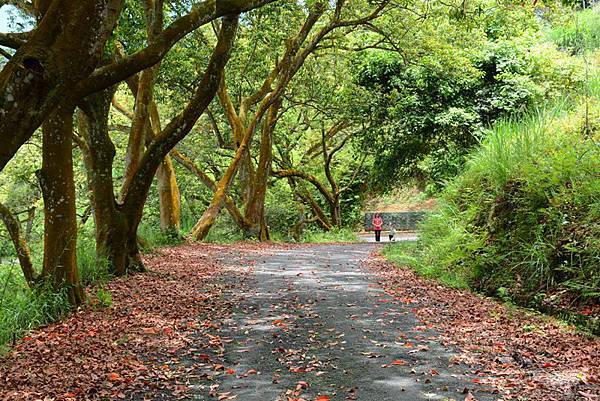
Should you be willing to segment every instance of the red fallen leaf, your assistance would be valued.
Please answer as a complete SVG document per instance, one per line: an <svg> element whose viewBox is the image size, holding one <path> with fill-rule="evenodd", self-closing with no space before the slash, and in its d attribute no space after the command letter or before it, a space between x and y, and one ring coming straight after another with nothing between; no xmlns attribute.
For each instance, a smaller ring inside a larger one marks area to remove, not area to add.
<svg viewBox="0 0 600 401"><path fill-rule="evenodd" d="M557 363L553 362L546 362L542 365L544 368L553 367L557 366Z"/></svg>
<svg viewBox="0 0 600 401"><path fill-rule="evenodd" d="M143 328L142 331L145 334L153 335L158 334L159 330L158 328L154 327L150 327L148 328Z"/></svg>
<svg viewBox="0 0 600 401"><path fill-rule="evenodd" d="M197 357L200 359L204 360L208 360L210 359L209 355L205 354L199 354Z"/></svg>
<svg viewBox="0 0 600 401"><path fill-rule="evenodd" d="M330 401L331 397L326 395L319 395L321 396L317 396L314 401Z"/></svg>
<svg viewBox="0 0 600 401"><path fill-rule="evenodd" d="M471 380L471 382L479 384L480 382L481 384L481 380L477 378L475 378Z"/></svg>
<svg viewBox="0 0 600 401"><path fill-rule="evenodd" d="M119 381L121 378L119 374L117 373L111 372L113 373L108 374L108 380L111 381Z"/></svg>
<svg viewBox="0 0 600 401"><path fill-rule="evenodd" d="M164 328L163 332L168 335L172 334L175 331L172 328L168 327L166 328Z"/></svg>
<svg viewBox="0 0 600 401"><path fill-rule="evenodd" d="M395 365L404 365L407 363L403 360L399 359L395 360L390 364Z"/></svg>
<svg viewBox="0 0 600 401"><path fill-rule="evenodd" d="M286 325L282 319L278 319L274 320L272 324L275 326L282 327L286 326Z"/></svg>
<svg viewBox="0 0 600 401"><path fill-rule="evenodd" d="M431 375L439 375L439 372L437 370L433 369L431 369Z"/></svg>
<svg viewBox="0 0 600 401"><path fill-rule="evenodd" d="M235 374L235 370L234 370L230 368L226 370L226 373L230 375L231 375Z"/></svg>

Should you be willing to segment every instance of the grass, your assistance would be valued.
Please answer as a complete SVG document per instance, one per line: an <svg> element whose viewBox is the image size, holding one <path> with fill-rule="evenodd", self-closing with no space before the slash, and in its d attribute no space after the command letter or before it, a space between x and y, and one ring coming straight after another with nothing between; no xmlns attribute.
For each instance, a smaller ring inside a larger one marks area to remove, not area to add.
<svg viewBox="0 0 600 401"><path fill-rule="evenodd" d="M27 286L23 278L18 264L0 265L0 284L2 288L0 295L0 352L6 351L13 342L34 328L47 324L58 319L67 314L70 308L67 298L63 293L56 293L45 288L30 290Z"/></svg>
<svg viewBox="0 0 600 401"><path fill-rule="evenodd" d="M567 98L560 103L535 110L523 119L506 119L498 122L469 159L464 172L448 185L438 201L438 208L420 225L420 240L419 244L391 244L383 250L387 257L399 264L409 266L424 276L433 277L452 287L467 287L522 305L546 311L597 304L600 300L600 272L597 267L600 260L600 182L598 175L600 168L600 107L593 97L587 100L588 121L584 120L584 107L580 100ZM598 81L590 83L590 92L598 93Z"/></svg>
<svg viewBox="0 0 600 401"><path fill-rule="evenodd" d="M420 275L424 277L435 279L444 285L454 288L469 288L468 282L462 276L452 269L439 269L434 265L426 262L425 255L422 250L422 247L419 241L402 241L393 243L386 244L383 249L383 255L389 260L393 262L400 267L408 267L412 269Z"/></svg>
<svg viewBox="0 0 600 401"><path fill-rule="evenodd" d="M354 231L348 228L343 228L339 229L334 229L328 232L308 230L304 232L300 242L307 243L318 243L341 242L357 242L358 239Z"/></svg>
<svg viewBox="0 0 600 401"><path fill-rule="evenodd" d="M555 28L549 32L549 39L556 43L561 48L576 54L580 54L600 47L600 5L596 5L595 7L578 12L573 15L564 23Z"/></svg>
<svg viewBox="0 0 600 401"><path fill-rule="evenodd" d="M21 337L31 330L58 320L68 314L71 308L64 292L56 292L49 288L45 287L30 289L24 279L17 260L10 263L0 264L0 352L6 351L16 339ZM107 262L97 261L93 238L83 236L78 242L77 253L78 265L82 286L96 285L96 291L97 305L103 307L109 306L111 302L110 292L104 289L104 285L110 278Z"/></svg>

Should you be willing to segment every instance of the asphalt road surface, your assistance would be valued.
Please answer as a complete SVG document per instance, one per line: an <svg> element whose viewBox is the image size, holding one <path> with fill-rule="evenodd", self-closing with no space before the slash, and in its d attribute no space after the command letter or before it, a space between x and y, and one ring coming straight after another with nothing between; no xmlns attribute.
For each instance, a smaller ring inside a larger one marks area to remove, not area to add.
<svg viewBox="0 0 600 401"><path fill-rule="evenodd" d="M256 257L254 272L241 288L232 290L227 296L235 300L234 314L223 325L220 335L228 338L222 364L228 373L219 375L212 387L212 396L207 395L210 386L204 386L196 400L234 399L244 401L354 400L371 401L404 400L496 400L496 396L482 391L472 380L471 368L453 363L454 350L445 348L437 340L436 333L423 326L410 310L414 305L390 302L392 298L381 289L374 276L360 266L360 261L366 258L377 245L364 243L360 244L316 245L278 250Z"/></svg>

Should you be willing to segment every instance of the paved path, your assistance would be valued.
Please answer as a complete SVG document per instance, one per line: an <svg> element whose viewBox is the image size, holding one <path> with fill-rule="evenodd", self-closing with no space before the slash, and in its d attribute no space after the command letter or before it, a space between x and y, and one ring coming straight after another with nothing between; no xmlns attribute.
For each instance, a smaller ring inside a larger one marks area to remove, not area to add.
<svg viewBox="0 0 600 401"><path fill-rule="evenodd" d="M495 400L494 396L476 391L468 367L451 364L452 352L436 342L434 333L423 327L405 304L388 302L392 299L381 289L372 275L360 268L359 264L376 246L372 244L316 245L275 251L272 255L258 257L253 275L247 280L242 291L228 294L238 303L234 313L224 324L220 334L233 340L226 345L223 366L230 372L219 376L218 394L244 401L319 400L318 395L330 396L320 399L376 401L397 400L464 400L467 396L466 389L473 391L477 400ZM217 400L199 395L197 399Z"/></svg>

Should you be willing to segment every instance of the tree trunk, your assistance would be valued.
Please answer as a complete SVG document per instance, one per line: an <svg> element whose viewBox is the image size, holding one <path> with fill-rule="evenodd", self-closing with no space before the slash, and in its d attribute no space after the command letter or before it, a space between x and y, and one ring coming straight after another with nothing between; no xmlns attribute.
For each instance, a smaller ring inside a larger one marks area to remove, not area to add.
<svg viewBox="0 0 600 401"><path fill-rule="evenodd" d="M26 222L25 231L25 235L24 237L26 242L30 242L31 234L36 213L36 206L33 206L29 208Z"/></svg>
<svg viewBox="0 0 600 401"><path fill-rule="evenodd" d="M270 239L269 230L266 223L265 208L265 202L268 180L271 171L272 157L272 137L279 109L281 105L281 101L276 101L269 109L262 126L260 153L259 160L253 182L246 185L251 191L251 196L245 208L245 219L249 226L247 232L250 236L255 236L261 241L266 241Z"/></svg>
<svg viewBox="0 0 600 401"><path fill-rule="evenodd" d="M96 250L98 260L108 262L112 273L118 275L124 275L130 270L143 270L136 238L137 225L132 217L123 212L115 199L112 169L115 152L115 148L108 134L108 119L110 104L115 88L107 90L88 96L83 103L87 129L81 132L86 135L85 139L89 153L86 164L89 184L92 191L91 199L95 222Z"/></svg>
<svg viewBox="0 0 600 401"><path fill-rule="evenodd" d="M188 157L174 148L171 153L171 154L175 160L201 180L203 184L209 188L214 193L217 189L217 185L208 175L198 168L194 162ZM243 215L237 207L234 200L229 196L225 194L224 200L224 204L232 219L240 229L245 230L246 226Z"/></svg>
<svg viewBox="0 0 600 401"><path fill-rule="evenodd" d="M26 240L23 235L20 223L12 214L7 207L0 203L0 218L4 223L15 248L23 274L30 287L33 287L37 280L37 276L32 264L29 247Z"/></svg>
<svg viewBox="0 0 600 401"><path fill-rule="evenodd" d="M341 211L339 199L339 194L336 193L334 196L333 202L330 206L331 219L332 225L338 228L341 228L342 224L341 215Z"/></svg>
<svg viewBox="0 0 600 401"><path fill-rule="evenodd" d="M44 243L44 259L42 275L46 280L50 282L55 290L66 289L70 304L79 305L84 299L84 293L80 283L77 265L76 253L77 235L77 223L72 155L72 136L74 107L63 104L59 104L56 109L43 124L43 155L42 168L39 173L41 180L45 208Z"/></svg>
<svg viewBox="0 0 600 401"><path fill-rule="evenodd" d="M253 130L248 130L236 151L235 155L225 173L221 178L216 186L212 200L209 206L200 219L192 229L190 236L196 240L201 241L205 239L216 220L226 196L230 185L237 171L243 157L252 138Z"/></svg>
<svg viewBox="0 0 600 401"><path fill-rule="evenodd" d="M152 101L152 97L154 77L154 68L150 68L141 72L137 87L137 92L135 96L135 106L133 119L130 133L128 137L128 143L125 158L125 172L120 196L121 202L125 199L127 192L141 160L143 156L145 147L146 133L151 129L150 124L150 105Z"/></svg>
<svg viewBox="0 0 600 401"><path fill-rule="evenodd" d="M160 225L163 231L179 236L180 226L180 194L175 173L170 156L167 155L158 167L156 172L157 184L157 188L159 195ZM146 144L151 143L162 130L158 109L154 99L151 99L150 110L150 124L147 124L145 135L145 140ZM139 81L136 75L126 81L134 98L137 97ZM135 119L135 115L121 105L113 98L112 103L115 108L125 116L133 121Z"/></svg>
<svg viewBox="0 0 600 401"><path fill-rule="evenodd" d="M91 74L104 50L104 46L123 5L123 0L80 0L78 1L44 1L45 5L40 5L39 11L45 14L25 43L19 44L17 51L0 72L0 141L3 145L0 149L0 171L20 147L52 112L56 104L72 94L74 85Z"/></svg>
<svg viewBox="0 0 600 401"><path fill-rule="evenodd" d="M137 229L139 225L139 221L135 222L135 217L128 216L123 212L114 208L110 213L97 214L96 243L97 254L100 259L108 262L112 273L116 275L121 276L131 272L141 272L145 271L145 267L141 259L137 238Z"/></svg>
<svg viewBox="0 0 600 401"><path fill-rule="evenodd" d="M167 154L159 166L156 173L157 181L157 187L159 195L160 219L161 229L166 232L179 236L181 215L180 208L180 193L171 157ZM153 99L150 109L151 132L153 137L161 133L162 127L160 122L160 118L156 104Z"/></svg>
<svg viewBox="0 0 600 401"><path fill-rule="evenodd" d="M180 228L180 194L172 161L170 157L166 156L158 168L156 173L157 181L157 188L159 195L160 217L160 225L162 230L178 237Z"/></svg>

